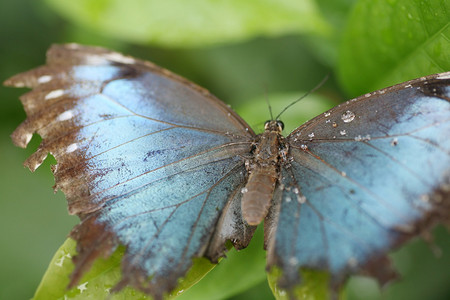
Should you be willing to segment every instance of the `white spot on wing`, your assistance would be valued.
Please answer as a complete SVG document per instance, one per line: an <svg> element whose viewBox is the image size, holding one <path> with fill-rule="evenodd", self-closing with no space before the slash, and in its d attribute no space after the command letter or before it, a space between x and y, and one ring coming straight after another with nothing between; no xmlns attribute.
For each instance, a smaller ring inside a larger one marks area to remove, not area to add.
<svg viewBox="0 0 450 300"><path fill-rule="evenodd" d="M437 79L450 79L450 72L446 72L446 73L439 74L436 78Z"/></svg>
<svg viewBox="0 0 450 300"><path fill-rule="evenodd" d="M18 88L25 87L25 86L24 82L15 82L13 85L13 86Z"/></svg>
<svg viewBox="0 0 450 300"><path fill-rule="evenodd" d="M65 47L67 47L69 49L75 49L73 50L81 48L79 44L73 43L68 43L70 44L66 44Z"/></svg>
<svg viewBox="0 0 450 300"><path fill-rule="evenodd" d="M299 262L298 261L296 257L292 257L290 258L289 259L289 264L291 264L293 266L297 266Z"/></svg>
<svg viewBox="0 0 450 300"><path fill-rule="evenodd" d="M108 61L103 56L95 55L86 55L84 58L84 60L85 64L92 65L101 65L106 63Z"/></svg>
<svg viewBox="0 0 450 300"><path fill-rule="evenodd" d="M29 133L25 134L25 144L27 145L30 141L32 138L33 134L32 133Z"/></svg>
<svg viewBox="0 0 450 300"><path fill-rule="evenodd" d="M59 115L56 119L58 121L65 121L70 119L74 117L74 114L72 110L68 110L64 112Z"/></svg>
<svg viewBox="0 0 450 300"><path fill-rule="evenodd" d="M47 154L39 160L35 162L31 165L29 167L31 171L33 171L37 169L47 157L48 156Z"/></svg>
<svg viewBox="0 0 450 300"><path fill-rule="evenodd" d="M78 145L75 143L71 144L66 148L66 153L71 153L77 150L78 149Z"/></svg>
<svg viewBox="0 0 450 300"><path fill-rule="evenodd" d="M105 55L106 58L112 61L113 61L126 64L133 64L136 62L134 58L124 56L120 54L116 53L109 53Z"/></svg>
<svg viewBox="0 0 450 300"><path fill-rule="evenodd" d="M302 195L298 195L297 197L297 201L301 204L305 203L306 201L306 197Z"/></svg>
<svg viewBox="0 0 450 300"><path fill-rule="evenodd" d="M46 95L44 99L47 100L48 100L60 97L63 95L64 95L64 90L60 89L56 90L50 92Z"/></svg>
<svg viewBox="0 0 450 300"><path fill-rule="evenodd" d="M359 142L360 141L364 141L362 142L366 141L366 142L371 140L371 136L368 134L365 136L363 136L359 135L354 138L354 140Z"/></svg>
<svg viewBox="0 0 450 300"><path fill-rule="evenodd" d="M94 65L98 65L107 63L111 61L126 64L135 64L136 62L134 58L124 56L118 53L105 53L107 54L97 55L87 55L85 58L85 62L88 64Z"/></svg>
<svg viewBox="0 0 450 300"><path fill-rule="evenodd" d="M52 80L52 76L48 75L44 75L40 77L37 80L38 84L41 84L46 83Z"/></svg>

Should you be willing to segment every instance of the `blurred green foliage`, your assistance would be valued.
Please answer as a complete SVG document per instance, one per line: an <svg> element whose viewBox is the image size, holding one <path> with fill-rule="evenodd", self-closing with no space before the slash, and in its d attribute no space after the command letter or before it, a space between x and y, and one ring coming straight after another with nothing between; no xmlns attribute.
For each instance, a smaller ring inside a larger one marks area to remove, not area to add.
<svg viewBox="0 0 450 300"><path fill-rule="evenodd" d="M0 82L12 75L44 63L46 49L53 43L74 42L104 46L141 58L150 60L207 88L238 111L253 128L259 129L269 116L265 98L270 100L275 114L290 102L315 86L327 73L332 76L320 91L289 110L282 118L290 129L350 97L416 77L450 70L450 8L447 0L324 0L204 1L100 0L0 1ZM0 299L24 299L32 297L55 251L62 244L77 218L67 215L64 197L61 192L52 195L53 180L48 166L55 161L49 159L33 175L20 165L40 143L37 136L26 150L16 149L8 136L26 116L17 97L26 91L0 87L1 108L0 115ZM443 251L442 257L436 258L424 242L416 240L393 254L394 262L404 279L389 286L382 295L373 280L360 277L352 278L346 291L347 299L449 299L450 295L448 280L450 273L450 239L447 230L439 228L434 231L436 243ZM264 272L264 254L260 233L242 253L232 252L196 286L179 298L200 299L200 294L207 299L273 299Z"/></svg>
<svg viewBox="0 0 450 300"><path fill-rule="evenodd" d="M438 73L450 70L450 2L441 0L412 0L406 1L366 0L357 2L348 19L349 24L358 25L348 27L344 34L340 47L339 67L338 68L340 80L345 88L355 96L364 93L367 89L374 90L388 86L395 82L399 82L429 74ZM361 70L370 70L370 72L361 72Z"/></svg>
<svg viewBox="0 0 450 300"><path fill-rule="evenodd" d="M75 2L70 0L45 0L57 11L69 19L80 24L85 27L122 40L139 43L152 43L168 47L186 47L222 44L244 40L259 35L277 35L289 33L306 33L323 34L330 30L329 25L322 17L314 0L293 1L289 0L268 0L260 1L222 0L218 1L202 0L181 1L177 0L154 1L140 0L106 0L101 1L79 0Z"/></svg>

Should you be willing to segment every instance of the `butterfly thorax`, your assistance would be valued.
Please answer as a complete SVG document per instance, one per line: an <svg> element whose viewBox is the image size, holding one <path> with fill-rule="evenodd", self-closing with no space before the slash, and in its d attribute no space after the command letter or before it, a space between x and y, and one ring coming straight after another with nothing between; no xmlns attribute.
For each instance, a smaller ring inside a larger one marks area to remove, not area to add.
<svg viewBox="0 0 450 300"><path fill-rule="evenodd" d="M265 131L256 137L253 147L252 157L246 160L246 167L249 174L248 180L243 190L243 195L241 205L242 212L244 220L250 225L257 225L264 219L268 212L279 175L280 169L280 165L287 151L287 147L284 142L284 138L281 134L284 125L279 121L272 120L265 123Z"/></svg>

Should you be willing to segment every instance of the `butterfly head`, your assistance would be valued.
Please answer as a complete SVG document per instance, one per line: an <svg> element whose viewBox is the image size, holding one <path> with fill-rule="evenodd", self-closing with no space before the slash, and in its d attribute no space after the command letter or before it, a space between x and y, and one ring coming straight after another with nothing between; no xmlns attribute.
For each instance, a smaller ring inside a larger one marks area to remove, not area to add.
<svg viewBox="0 0 450 300"><path fill-rule="evenodd" d="M267 131L274 131L280 133L281 133L284 128L284 124L282 121L278 120L268 120L267 122L266 120L264 127L266 132Z"/></svg>

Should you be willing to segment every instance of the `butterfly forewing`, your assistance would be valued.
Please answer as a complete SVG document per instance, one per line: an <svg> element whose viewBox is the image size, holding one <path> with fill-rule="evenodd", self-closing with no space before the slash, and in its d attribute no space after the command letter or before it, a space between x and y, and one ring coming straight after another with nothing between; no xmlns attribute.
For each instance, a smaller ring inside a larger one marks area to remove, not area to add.
<svg viewBox="0 0 450 300"><path fill-rule="evenodd" d="M82 221L71 234L78 242L72 286L97 256L108 256L121 243L127 248L122 264L123 276L118 288L129 284L158 298L175 287L178 278L182 277L192 264L192 258L205 255L214 260L223 255L225 241L232 238L238 248L246 247L254 229L245 225L240 216L240 193L246 174L242 157L250 151L253 133L242 119L224 104L194 84L154 65L99 48L70 45L52 46L47 55L47 65L16 76L7 81L7 85L34 87L32 91L22 97L28 119L13 133L13 141L24 148L33 133L38 132L43 138L42 144L26 163L32 170L36 169L50 152L59 163L53 168L57 185L66 195L71 213L79 214ZM214 241L208 246L216 230Z"/></svg>
<svg viewBox="0 0 450 300"><path fill-rule="evenodd" d="M269 266L279 266L283 271L281 285L288 289L299 283L299 269L303 267L331 271L333 283L338 284L350 274L358 272L375 276L383 282L391 278L393 274L386 258L386 253L395 246L440 221L449 223L450 138L450 73L444 73L427 77L368 94L340 105L299 127L286 138L289 144L289 162L282 167L281 182L274 200L275 204L266 222L266 239Z"/></svg>

